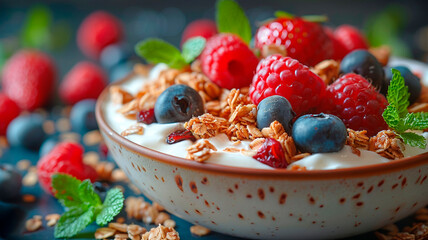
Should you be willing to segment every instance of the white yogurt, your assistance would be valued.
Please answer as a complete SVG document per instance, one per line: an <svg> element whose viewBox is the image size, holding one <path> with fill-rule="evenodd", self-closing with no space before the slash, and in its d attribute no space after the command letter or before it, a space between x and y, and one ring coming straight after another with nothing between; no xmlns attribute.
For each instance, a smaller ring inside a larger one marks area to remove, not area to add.
<svg viewBox="0 0 428 240"><path fill-rule="evenodd" d="M392 161L370 151L361 150L361 157L354 154L349 146L345 146L341 151L332 153L320 153L309 156L290 165L289 168L296 164L306 167L307 170L324 169L335 169L361 166ZM176 123L162 124L155 123L145 126L144 135L132 135L126 136L126 138L142 146L161 152L184 158L187 154L186 148L192 145L192 142L188 140L172 144L167 144L165 140L168 135L176 130L183 129L183 123ZM251 157L238 152L226 152L222 150L228 147L250 150L249 145L250 141L242 141L238 146L229 140L225 134L220 134L208 140L218 149L216 150L206 162L211 163L229 166L264 169L271 169L273 168L259 162ZM106 104L105 113L106 119L110 127L119 134L130 126L136 123L136 121L128 119L116 112L121 106L108 101ZM123 84L122 88L135 95L140 89L144 81L148 81L156 79L160 71L166 68L166 65L159 64L152 70L147 78L137 76ZM406 146L403 153L405 157L417 155L426 152L427 150L414 147ZM424 133L424 137L428 139L428 133Z"/></svg>

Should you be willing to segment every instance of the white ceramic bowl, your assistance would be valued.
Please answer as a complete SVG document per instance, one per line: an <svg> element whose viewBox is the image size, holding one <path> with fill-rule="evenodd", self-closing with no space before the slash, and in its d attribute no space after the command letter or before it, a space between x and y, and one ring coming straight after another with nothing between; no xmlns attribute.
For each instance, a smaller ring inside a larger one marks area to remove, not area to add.
<svg viewBox="0 0 428 240"><path fill-rule="evenodd" d="M96 112L98 123L107 145L114 159L132 181L148 198L161 204L170 212L190 222L204 226L221 233L242 237L258 239L303 239L340 238L359 234L373 230L402 219L428 204L428 153L409 158L368 166L334 170L290 171L281 169L269 170L242 168L199 163L155 151L132 142L123 137L112 129L106 120L105 113L106 103L110 100L107 88L98 99ZM126 79L116 84L122 84Z"/></svg>

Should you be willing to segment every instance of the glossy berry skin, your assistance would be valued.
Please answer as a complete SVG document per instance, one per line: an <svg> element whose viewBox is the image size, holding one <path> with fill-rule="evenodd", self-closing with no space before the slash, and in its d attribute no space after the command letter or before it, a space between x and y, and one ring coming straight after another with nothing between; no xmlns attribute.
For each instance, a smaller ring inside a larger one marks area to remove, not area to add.
<svg viewBox="0 0 428 240"><path fill-rule="evenodd" d="M208 40L205 47L200 56L202 69L203 73L209 77L209 79L221 87L229 89L244 87L250 85L253 76L258 63L258 59L251 50L238 36L231 34L220 34L213 37Z"/></svg>
<svg viewBox="0 0 428 240"><path fill-rule="evenodd" d="M368 81L358 74L351 73L343 76L327 87L327 92L323 106L324 107L323 111L337 116L343 121L346 127L355 130L367 130L367 135L372 136L378 133L379 131L387 129L388 127L383 118L382 114L388 103L385 97L376 90Z"/></svg>
<svg viewBox="0 0 428 240"><path fill-rule="evenodd" d="M8 164L1 164L0 167L0 186L1 192L0 197L0 201L8 201L17 200L19 197L22 184L22 179L21 175L12 165Z"/></svg>
<svg viewBox="0 0 428 240"><path fill-rule="evenodd" d="M108 83L108 79L104 71L98 66L90 62L84 61L77 64L67 73L62 82L59 89L62 100L66 103L72 105L82 100L87 99L96 99Z"/></svg>
<svg viewBox="0 0 428 240"><path fill-rule="evenodd" d="M46 134L43 129L43 123L44 119L40 115L36 114L32 114L28 115L23 115L16 118L11 122L7 130L7 138L11 146L19 147L23 147L32 150L38 150L40 146L45 139L46 138Z"/></svg>
<svg viewBox="0 0 428 240"><path fill-rule="evenodd" d="M271 55L261 61L257 67L256 73L254 76L253 81L250 87L250 96L254 104L258 105L262 100L270 96L279 95L286 98L290 103L294 112L299 116L304 114L317 112L317 109L325 93L325 84L321 78L308 69L310 68L289 57L283 57L279 55Z"/></svg>
<svg viewBox="0 0 428 240"><path fill-rule="evenodd" d="M181 45L185 43L188 39L199 36L204 38L207 40L218 33L217 28L215 21L208 19L198 19L188 24L184 30L182 36Z"/></svg>
<svg viewBox="0 0 428 240"><path fill-rule="evenodd" d="M332 44L332 49L333 53L331 58L335 60L342 60L344 56L348 53L344 46L342 42L337 39L336 38L332 29L328 27L324 27L324 32L326 33Z"/></svg>
<svg viewBox="0 0 428 240"><path fill-rule="evenodd" d="M303 64L309 66L313 66L325 59L330 59L332 56L332 43L320 24L314 22L310 22L298 17L292 18L281 17L262 25L257 31L255 38L255 47L261 50L264 45L281 45L285 46L287 52L287 56L296 59Z"/></svg>
<svg viewBox="0 0 428 240"><path fill-rule="evenodd" d="M257 109L257 126L260 130L266 127L269 127L272 122L276 120L281 123L287 133L291 135L292 121L296 114L294 112L288 100L282 96L274 95L264 99L258 104Z"/></svg>
<svg viewBox="0 0 428 240"><path fill-rule="evenodd" d="M136 114L137 122L148 124L150 124L156 122L155 113L154 114L154 109L150 109L148 110L143 110L139 112Z"/></svg>
<svg viewBox="0 0 428 240"><path fill-rule="evenodd" d="M204 112L204 108L203 101L201 97L198 92L191 88L185 85L179 84L170 87L165 90L158 98L155 104L154 109L156 120L160 123L184 122L189 120L193 117L202 115Z"/></svg>
<svg viewBox="0 0 428 240"><path fill-rule="evenodd" d="M56 173L63 173L68 174L80 180L90 179L92 183L96 180L97 176L96 172L91 166L83 164L83 147L77 143L67 142L62 142L57 145L46 155L39 160L37 164L38 177L41 187L48 193L52 194L51 179L52 175Z"/></svg>
<svg viewBox="0 0 428 240"><path fill-rule="evenodd" d="M87 17L83 21L79 27L77 33L77 44L81 51L88 57L94 59L98 59L101 52L108 45L117 43L121 41L123 37L123 28L121 22L114 16L107 12L103 11L97 11L92 13Z"/></svg>
<svg viewBox="0 0 428 240"><path fill-rule="evenodd" d="M0 92L0 136L6 134L7 126L8 128L9 123L19 115L21 111L18 105L6 95Z"/></svg>
<svg viewBox="0 0 428 240"><path fill-rule="evenodd" d="M368 49L369 47L367 40L363 34L356 28L350 25L345 25L340 26L335 29L334 34L335 37L337 41L339 41L344 48L344 53L345 55L355 50L360 49Z"/></svg>
<svg viewBox="0 0 428 240"><path fill-rule="evenodd" d="M347 137L347 130L343 122L337 116L321 113L319 114L310 114L299 117L293 125L292 136L297 148L302 152L317 153L339 152L345 144Z"/></svg>
<svg viewBox="0 0 428 240"><path fill-rule="evenodd" d="M340 73L354 73L358 74L362 76L370 82L375 88L379 90L383 88L384 82L384 73L382 65L378 61L373 55L366 50L355 50L344 57L340 65Z"/></svg>
<svg viewBox="0 0 428 240"><path fill-rule="evenodd" d="M285 158L284 152L280 143L276 140L272 138L266 138L266 139L262 146L258 149L256 154L252 157L262 163L272 167L275 168L285 168L289 165Z"/></svg>
<svg viewBox="0 0 428 240"><path fill-rule="evenodd" d="M53 94L56 80L56 68L51 58L42 52L35 50L21 50L13 55L4 66L2 74L2 84L4 93L9 96L9 98L16 102L19 107L23 110L33 110L45 106L50 100Z"/></svg>
<svg viewBox="0 0 428 240"><path fill-rule="evenodd" d="M386 68L385 73L385 87L381 89L381 93L385 95L386 96L388 88L389 85L392 78L392 73L391 69L393 68L399 71L400 71L401 75L404 79L407 87L410 94L409 100L410 104L412 104L416 102L420 95L422 87L420 79L410 71L407 67L403 66L397 66L390 68Z"/></svg>
<svg viewBox="0 0 428 240"><path fill-rule="evenodd" d="M85 133L92 130L98 129L98 127L95 116L95 112L96 100L91 99L87 99L79 102L74 105L71 110L70 115L70 121L72 129L77 132L81 133Z"/></svg>

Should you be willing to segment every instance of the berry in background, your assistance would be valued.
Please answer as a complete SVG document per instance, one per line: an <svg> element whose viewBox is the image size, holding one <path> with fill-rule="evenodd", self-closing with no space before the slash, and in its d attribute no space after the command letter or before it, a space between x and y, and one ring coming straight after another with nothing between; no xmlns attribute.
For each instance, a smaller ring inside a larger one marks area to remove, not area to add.
<svg viewBox="0 0 428 240"><path fill-rule="evenodd" d="M58 173L63 173L68 174L80 180L90 179L91 183L95 181L97 177L96 171L90 166L83 163L83 147L76 143L64 142L57 145L46 155L39 160L37 164L37 170L39 182L42 188L48 193L52 194L51 178L53 174Z"/></svg>
<svg viewBox="0 0 428 240"><path fill-rule="evenodd" d="M82 100L87 99L96 99L106 86L108 82L107 77L104 71L98 66L90 62L84 61L77 64L67 73L62 82L59 89L60 95L63 101L68 104L74 104Z"/></svg>
<svg viewBox="0 0 428 240"><path fill-rule="evenodd" d="M331 40L324 31L323 27L319 23L311 22L299 17L279 17L277 19L267 22L258 29L255 38L255 47L262 50L264 46L275 45L280 45L285 46L287 52L287 56L297 60L301 63L308 66L313 66L326 59L332 58L333 54L332 48L333 48Z"/></svg>
<svg viewBox="0 0 428 240"><path fill-rule="evenodd" d="M103 11L97 11L92 13L86 18L82 22L78 29L77 36L77 42L78 46L83 53L88 57L94 59L98 59L102 50L108 45L117 43L121 41L123 37L123 28L121 22L114 16L107 12Z"/></svg>
<svg viewBox="0 0 428 240"><path fill-rule="evenodd" d="M6 133L7 128L10 122L17 117L20 113L20 109L18 105L6 95L0 92L0 135L5 135Z"/></svg>
<svg viewBox="0 0 428 240"><path fill-rule="evenodd" d="M187 41L189 39L195 37L200 36L206 39L207 40L218 33L216 24L213 20L205 19L200 19L192 22L187 25L183 32L182 36L181 45Z"/></svg>
<svg viewBox="0 0 428 240"><path fill-rule="evenodd" d="M254 76L253 81L250 87L250 96L254 104L258 105L265 98L275 95L279 95L287 99L290 103L294 112L299 116L308 113L316 113L319 106L324 95L326 86L322 79L311 71L310 71L308 67L289 57L283 57L279 55L271 55L261 61L257 67L256 73Z"/></svg>
<svg viewBox="0 0 428 240"><path fill-rule="evenodd" d="M358 74L362 76L367 80L378 90L385 88L384 73L383 67L375 57L371 53L366 50L355 50L345 56L340 64L340 73L354 73Z"/></svg>
<svg viewBox="0 0 428 240"><path fill-rule="evenodd" d="M257 107L257 127L260 129L271 126L269 125L276 120L281 123L287 133L291 135L292 121L296 114L294 112L288 100L281 96L275 95L266 98L261 101Z"/></svg>
<svg viewBox="0 0 428 240"><path fill-rule="evenodd" d="M45 106L51 98L56 84L56 69L51 58L42 52L35 50L21 50L13 55L4 66L2 76L2 84L4 93L9 96L9 98L16 102L21 109L30 111Z"/></svg>
<svg viewBox="0 0 428 240"><path fill-rule="evenodd" d="M7 138L10 145L17 147L22 147L33 150L38 150L40 146L43 142L47 136L43 128L43 117L38 114L31 114L29 115L22 115L14 119L9 125L7 132Z"/></svg>
<svg viewBox="0 0 428 240"><path fill-rule="evenodd" d="M340 26L335 29L334 34L336 40L340 42L344 48L345 51L344 54L345 55L355 50L360 49L368 49L369 47L367 40L363 34L356 28L350 25L345 25Z"/></svg>
<svg viewBox="0 0 428 240"><path fill-rule="evenodd" d="M200 57L201 61L202 71L215 83L221 87L229 89L236 88L241 88L250 85L253 76L258 63L258 59L251 50L238 36L231 34L220 34L211 38L207 41L206 46Z"/></svg>
<svg viewBox="0 0 428 240"><path fill-rule="evenodd" d="M381 93L385 95L386 96L388 88L389 85L392 78L392 72L391 70L392 68L397 70L400 71L401 75L404 79L407 87L410 94L409 101L410 105L416 102L420 95L422 87L420 79L410 71L407 67L403 66L394 66L396 67L386 68L385 71L385 87L381 89Z"/></svg>
<svg viewBox="0 0 428 240"><path fill-rule="evenodd" d="M0 165L0 186L1 192L0 197L0 201L8 201L17 200L19 197L22 184L22 178L20 174L12 165L8 164L4 164Z"/></svg>
<svg viewBox="0 0 428 240"><path fill-rule="evenodd" d="M87 99L79 102L74 105L71 110L70 115L70 121L72 129L77 132L81 133L85 133L92 130L98 129L98 127L95 116L95 112L96 100L92 99Z"/></svg>
<svg viewBox="0 0 428 240"><path fill-rule="evenodd" d="M323 111L335 115L341 119L347 127L357 131L362 130L367 130L367 135L370 136L376 135L379 131L387 129L388 127L383 118L382 114L388 103L385 97L381 94L363 77L357 74L350 73L344 75L333 83L327 87L326 97L324 98Z"/></svg>
<svg viewBox="0 0 428 240"><path fill-rule="evenodd" d="M337 152L341 150L345 144L347 137L347 130L343 122L337 117L333 115L320 113L322 114L311 114L305 115L297 119L293 125L292 136L297 148L302 152L317 153Z"/></svg>

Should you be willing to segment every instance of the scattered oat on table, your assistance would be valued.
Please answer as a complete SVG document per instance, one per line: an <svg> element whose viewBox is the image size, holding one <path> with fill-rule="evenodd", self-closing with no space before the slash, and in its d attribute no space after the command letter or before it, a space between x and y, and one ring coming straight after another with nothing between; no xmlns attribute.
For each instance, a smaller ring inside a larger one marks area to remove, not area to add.
<svg viewBox="0 0 428 240"><path fill-rule="evenodd" d="M26 230L30 232L33 232L39 230L42 226L42 220L41 216L36 215L26 221L25 226Z"/></svg>
<svg viewBox="0 0 428 240"><path fill-rule="evenodd" d="M28 170L29 169L31 165L31 161L26 159L21 159L23 160L19 160L16 165L17 165L17 168L22 171Z"/></svg>
<svg viewBox="0 0 428 240"><path fill-rule="evenodd" d="M36 201L36 197L34 195L30 194L25 194L23 195L22 196L22 201L26 203L32 203Z"/></svg>
<svg viewBox="0 0 428 240"><path fill-rule="evenodd" d="M103 139L101 134L98 130L94 130L86 133L83 137L83 143L87 146L93 146L98 144L102 142Z"/></svg>
<svg viewBox="0 0 428 240"><path fill-rule="evenodd" d="M202 226L198 225L195 225L190 227L190 232L195 235L198 236L203 236L208 235L211 231L211 230Z"/></svg>
<svg viewBox="0 0 428 240"><path fill-rule="evenodd" d="M67 132L71 130L71 126L70 122L68 118L61 118L57 120L56 124L56 128L57 128L59 132Z"/></svg>
<svg viewBox="0 0 428 240"><path fill-rule="evenodd" d="M55 213L53 214L49 214L45 216L45 220L47 221L47 224L45 224L49 227L53 227L52 226L56 225L56 224L60 218L60 215Z"/></svg>

